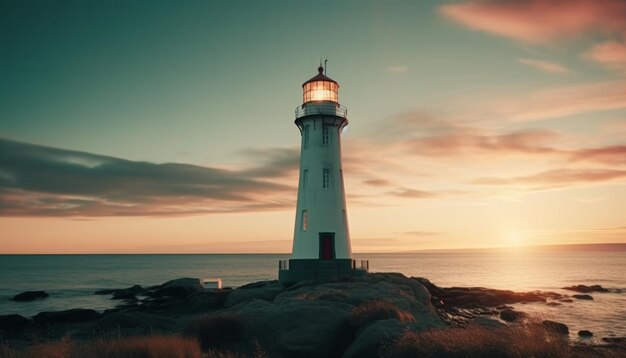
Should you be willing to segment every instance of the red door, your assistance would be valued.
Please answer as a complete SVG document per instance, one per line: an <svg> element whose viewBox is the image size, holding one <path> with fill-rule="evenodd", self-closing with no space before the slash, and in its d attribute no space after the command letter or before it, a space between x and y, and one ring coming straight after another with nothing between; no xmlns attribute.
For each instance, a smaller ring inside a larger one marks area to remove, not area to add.
<svg viewBox="0 0 626 358"><path fill-rule="evenodd" d="M334 259L334 234L327 233L320 233L320 259L325 260L330 260Z"/></svg>

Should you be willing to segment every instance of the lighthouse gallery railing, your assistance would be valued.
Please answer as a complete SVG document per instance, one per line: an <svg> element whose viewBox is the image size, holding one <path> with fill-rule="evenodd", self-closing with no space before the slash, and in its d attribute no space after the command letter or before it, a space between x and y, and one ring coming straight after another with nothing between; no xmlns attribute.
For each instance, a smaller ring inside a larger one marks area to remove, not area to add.
<svg viewBox="0 0 626 358"><path fill-rule="evenodd" d="M332 115L347 118L347 108L338 104L331 102L321 103L309 102L297 107L295 111L295 115L296 119L306 116L323 114L328 115Z"/></svg>

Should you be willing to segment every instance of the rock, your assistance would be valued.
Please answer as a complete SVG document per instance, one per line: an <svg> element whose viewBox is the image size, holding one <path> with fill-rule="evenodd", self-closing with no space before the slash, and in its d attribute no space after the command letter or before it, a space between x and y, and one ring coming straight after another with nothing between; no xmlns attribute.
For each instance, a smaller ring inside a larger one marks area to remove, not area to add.
<svg viewBox="0 0 626 358"><path fill-rule="evenodd" d="M175 324L160 315L156 315L140 312L111 312L113 313L104 314L101 319L97 320L94 324L94 328L98 331L115 331L121 328L136 328L145 332L148 333L152 332L153 330L162 331L171 327Z"/></svg>
<svg viewBox="0 0 626 358"><path fill-rule="evenodd" d="M359 332L354 342L350 345L348 349L342 356L342 358L376 358L384 356L382 349L390 345L393 341L401 336L407 329L406 325L396 319L384 319L376 322L366 327Z"/></svg>
<svg viewBox="0 0 626 358"><path fill-rule="evenodd" d="M504 305L500 305L495 308L498 310L505 310L509 309L510 310L514 308L512 306Z"/></svg>
<svg viewBox="0 0 626 358"><path fill-rule="evenodd" d="M11 298L11 300L15 301L24 302L31 301L39 299L44 299L50 296L49 295L48 293L44 291L27 291L16 295Z"/></svg>
<svg viewBox="0 0 626 358"><path fill-rule="evenodd" d="M610 292L609 290L599 285L586 286L584 285L576 285L574 286L564 287L561 289L569 290L582 293L597 292Z"/></svg>
<svg viewBox="0 0 626 358"><path fill-rule="evenodd" d="M346 337L342 329L342 323L348 318L350 306L334 302L293 300L286 300L279 304L263 300L255 300L239 304L221 312L239 317L243 323L241 342L253 342L257 340L270 357L325 357L332 356L337 350L336 346L347 342L341 337Z"/></svg>
<svg viewBox="0 0 626 358"><path fill-rule="evenodd" d="M426 279L421 278L417 278L429 291L433 299L433 304L437 307L450 306L468 308L504 307L508 304L516 303L545 302L548 298L553 299L560 299L562 295L552 292L544 292L540 291L528 292L515 292L508 290L503 290L491 289L480 287L459 287L441 288L436 286Z"/></svg>
<svg viewBox="0 0 626 358"><path fill-rule="evenodd" d="M593 300L593 297L585 294L586 295L572 295L572 297L581 300Z"/></svg>
<svg viewBox="0 0 626 358"><path fill-rule="evenodd" d="M16 314L11 314L7 315L0 315L0 331L4 330L11 331L18 331L23 329L28 326L31 322L30 320L20 315Z"/></svg>
<svg viewBox="0 0 626 358"><path fill-rule="evenodd" d="M180 278L178 279L171 280L157 287L153 294L155 297L172 296L184 298L192 293L204 290L199 278Z"/></svg>
<svg viewBox="0 0 626 358"><path fill-rule="evenodd" d="M223 307L227 298L233 291L232 289L206 289L208 290L192 293L188 298L187 306L191 312L192 311L196 312L217 309Z"/></svg>
<svg viewBox="0 0 626 358"><path fill-rule="evenodd" d="M586 338L594 336L593 335L593 333L591 331L587 330L581 330L579 331L578 332L578 336Z"/></svg>
<svg viewBox="0 0 626 358"><path fill-rule="evenodd" d="M568 298L564 298L560 300L561 302L572 303L573 301L572 299Z"/></svg>
<svg viewBox="0 0 626 358"><path fill-rule="evenodd" d="M562 323L554 321L547 320L543 320L542 324L546 329L552 332L560 334L567 335L569 334L569 331L568 326Z"/></svg>
<svg viewBox="0 0 626 358"><path fill-rule="evenodd" d="M513 322L523 318L526 316L525 313L508 309L500 312L500 318L505 321L509 322Z"/></svg>
<svg viewBox="0 0 626 358"><path fill-rule="evenodd" d="M490 329L498 329L506 327L506 325L499 321L495 319L484 317L478 317L474 319L468 324L475 326L478 326Z"/></svg>
<svg viewBox="0 0 626 358"><path fill-rule="evenodd" d="M131 287L124 289L118 289L113 291L113 294L112 299L116 300L125 299L135 299L137 295L139 295L146 294L146 290L140 286L139 285L135 285Z"/></svg>
<svg viewBox="0 0 626 358"><path fill-rule="evenodd" d="M254 299L260 299L272 302L277 294L285 290L285 288L276 280L273 281L267 281L259 282L242 286L232 291L228 296L224 304L227 307L231 307L240 303L248 302Z"/></svg>
<svg viewBox="0 0 626 358"><path fill-rule="evenodd" d="M602 340L603 341L607 343L612 343L619 344L626 343L626 337L603 337Z"/></svg>
<svg viewBox="0 0 626 358"><path fill-rule="evenodd" d="M70 309L70 310L51 312L43 312L39 313L33 317L33 320L38 323L75 323L88 321L93 320L100 318L100 314L96 311L91 309Z"/></svg>

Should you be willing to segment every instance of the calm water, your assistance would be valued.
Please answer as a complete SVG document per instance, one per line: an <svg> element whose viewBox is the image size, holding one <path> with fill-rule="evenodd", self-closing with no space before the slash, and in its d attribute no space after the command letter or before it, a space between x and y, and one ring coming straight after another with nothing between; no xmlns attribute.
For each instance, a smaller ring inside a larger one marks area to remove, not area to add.
<svg viewBox="0 0 626 358"><path fill-rule="evenodd" d="M594 293L594 301L577 301L573 304L551 307L541 304L520 305L519 309L566 323L574 334L581 329L588 329L600 336L626 336L626 252L508 253L486 252L455 252L429 253L355 255L355 259L370 259L370 271L401 272L408 276L426 277L439 286L477 286L517 290L545 290L573 294L559 288L575 284L599 284L605 287L621 289L624 293ZM106 288L122 288L137 284L146 286L159 284L171 279L183 277L221 277L225 286L234 287L254 281L276 279L278 260L288 258L287 255L212 255L0 255L0 314L17 313L27 316L46 310L57 310L80 307L103 310L117 304L106 296L92 295L95 290ZM25 303L12 302L8 298L25 290L44 290L51 294L48 299Z"/></svg>

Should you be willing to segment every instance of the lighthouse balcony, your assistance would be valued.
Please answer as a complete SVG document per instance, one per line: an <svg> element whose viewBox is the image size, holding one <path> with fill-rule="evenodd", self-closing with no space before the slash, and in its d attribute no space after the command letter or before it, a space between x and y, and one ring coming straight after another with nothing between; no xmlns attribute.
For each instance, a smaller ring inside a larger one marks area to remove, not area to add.
<svg viewBox="0 0 626 358"><path fill-rule="evenodd" d="M296 120L306 116L317 115L328 115L335 116L343 118L347 118L347 108L338 104L338 103L330 101L320 101L318 102L308 102L296 108L295 113Z"/></svg>

